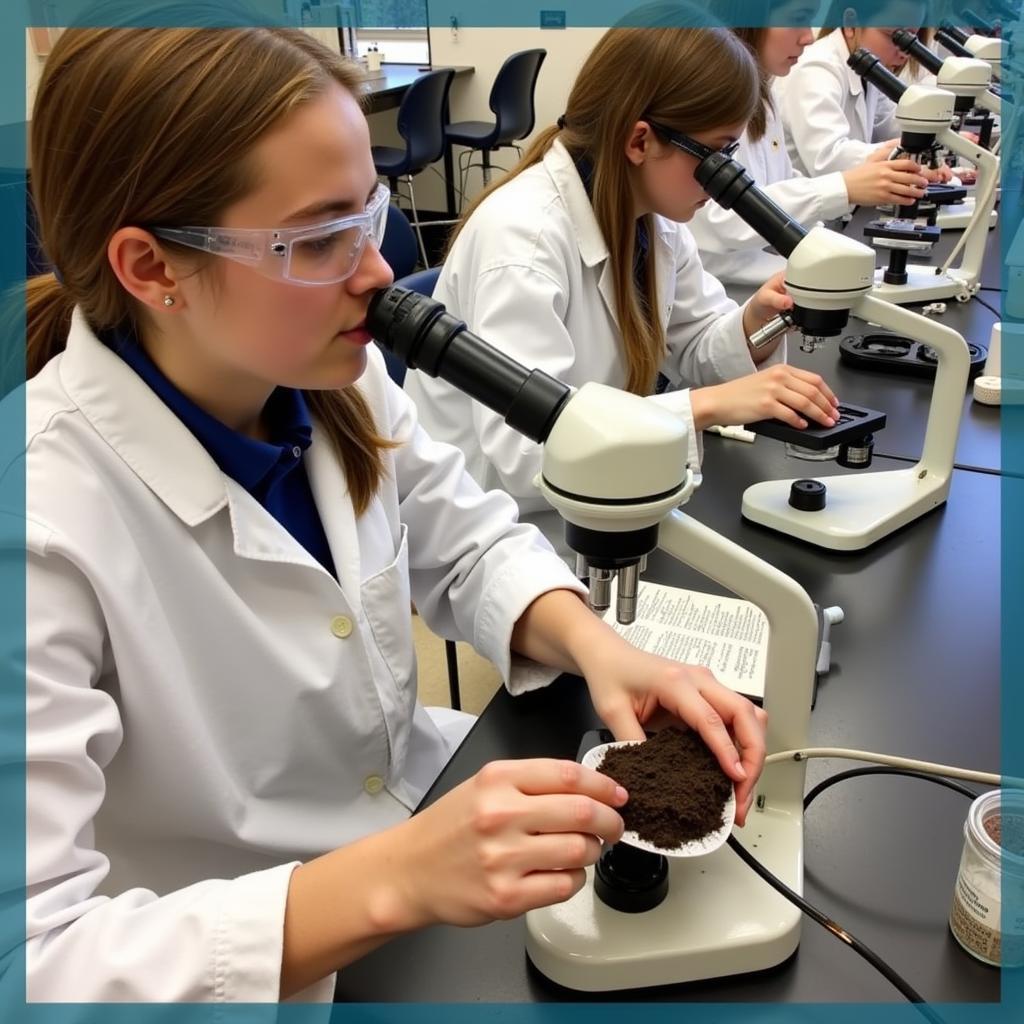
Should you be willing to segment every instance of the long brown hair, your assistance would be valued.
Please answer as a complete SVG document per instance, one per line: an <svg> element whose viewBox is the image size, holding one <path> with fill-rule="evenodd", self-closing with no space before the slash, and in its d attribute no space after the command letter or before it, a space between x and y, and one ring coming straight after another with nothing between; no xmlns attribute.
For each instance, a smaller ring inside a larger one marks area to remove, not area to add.
<svg viewBox="0 0 1024 1024"><path fill-rule="evenodd" d="M542 131L509 175L480 195L463 216L452 241L485 197L543 159L557 137L575 159L587 157L594 169L592 206L609 252L618 320L628 370L627 389L645 395L652 390L667 344L657 316L658 305L653 247L646 262L639 295L634 276L635 227L627 165L623 149L633 125L644 116L687 135L747 121L756 106L759 74L745 46L725 28L610 28L596 45L577 76L566 105L564 129L553 125ZM665 25L664 11L687 10L673 5L655 5ZM644 217L649 238L654 236L651 215Z"/></svg>
<svg viewBox="0 0 1024 1024"><path fill-rule="evenodd" d="M53 273L32 278L27 284L27 376L32 377L65 346L72 310L77 304L95 331L124 327L139 331L139 311L114 274L105 254L109 238L122 226L151 224L217 224L223 210L245 195L254 182L247 157L262 135L290 111L322 94L334 81L358 98L363 80L357 68L299 30L245 27L228 29L146 28L73 28L62 33L47 61L34 104L31 138L32 188L44 251L63 276L60 284ZM379 487L384 465L382 452L393 444L378 435L369 406L357 386L342 390L304 392L311 410L341 460L357 513L364 512ZM214 257L180 249L198 270L209 270Z"/></svg>
<svg viewBox="0 0 1024 1024"><path fill-rule="evenodd" d="M767 128L767 111L773 108L771 94L772 76L765 71L761 60L760 51L767 28L762 27L733 27L732 32L747 45L757 63L759 76L759 101L747 126L748 137L755 142L763 137Z"/></svg>

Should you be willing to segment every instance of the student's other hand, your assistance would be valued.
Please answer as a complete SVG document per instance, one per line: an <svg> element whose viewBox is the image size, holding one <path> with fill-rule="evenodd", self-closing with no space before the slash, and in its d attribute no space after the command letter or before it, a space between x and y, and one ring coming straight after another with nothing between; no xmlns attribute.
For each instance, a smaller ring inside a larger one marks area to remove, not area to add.
<svg viewBox="0 0 1024 1024"><path fill-rule="evenodd" d="M785 289L784 280L785 271L779 271L765 282L744 306L742 322L745 335L749 338L753 333L779 313L791 309L794 303L792 298ZM761 350L758 354L762 360L774 350L774 345Z"/></svg>
<svg viewBox="0 0 1024 1024"><path fill-rule="evenodd" d="M585 867L596 862L601 850L600 840L614 844L621 836L624 826L618 810L628 799L626 792L608 777L572 761L535 759L487 763L478 773L401 826L406 840L395 845L395 863L381 865L381 871L393 871L402 930L443 923L466 927L515 917L531 909L567 900L585 884Z"/></svg>
<svg viewBox="0 0 1024 1024"><path fill-rule="evenodd" d="M941 184L949 182L953 177L953 173L950 167L943 164L936 168L922 168L922 172L928 179L929 183L937 183Z"/></svg>
<svg viewBox="0 0 1024 1024"><path fill-rule="evenodd" d="M777 419L799 429L805 428L810 420L827 427L834 425L837 420L838 399L820 375L786 364L777 364L768 368L725 383L691 390L691 402L695 424L699 430L712 425L752 423L764 419Z"/></svg>
<svg viewBox="0 0 1024 1024"><path fill-rule="evenodd" d="M736 787L737 824L743 825L753 799L754 787L764 765L767 714L744 697L719 683L712 673L702 666L687 665L634 648L611 630L606 638L592 642L586 655L577 658L586 679L596 711L619 740L644 739L645 727L681 722L698 732Z"/></svg>
<svg viewBox="0 0 1024 1024"><path fill-rule="evenodd" d="M924 195L931 173L922 168L916 161L907 158L890 161L870 161L842 173L850 202L854 204L872 206L886 204L910 205Z"/></svg>
<svg viewBox="0 0 1024 1024"><path fill-rule="evenodd" d="M887 161L895 149L900 145L900 138L894 138L879 144L866 158L868 162L883 161Z"/></svg>

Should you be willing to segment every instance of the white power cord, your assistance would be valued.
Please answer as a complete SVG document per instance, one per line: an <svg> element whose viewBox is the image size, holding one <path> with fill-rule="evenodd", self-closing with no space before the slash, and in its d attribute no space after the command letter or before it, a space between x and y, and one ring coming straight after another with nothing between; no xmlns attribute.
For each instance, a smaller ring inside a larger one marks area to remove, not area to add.
<svg viewBox="0 0 1024 1024"><path fill-rule="evenodd" d="M765 765L791 760L798 761L814 758L838 758L863 761L897 767L950 778L956 778L992 786L1024 787L1024 780L999 775L872 752L841 748L819 747L784 751L771 754L765 759Z"/></svg>

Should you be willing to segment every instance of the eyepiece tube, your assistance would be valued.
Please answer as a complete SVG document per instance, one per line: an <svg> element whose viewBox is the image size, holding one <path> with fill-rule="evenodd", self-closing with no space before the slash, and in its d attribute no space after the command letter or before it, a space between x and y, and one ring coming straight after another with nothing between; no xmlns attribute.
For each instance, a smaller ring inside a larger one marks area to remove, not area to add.
<svg viewBox="0 0 1024 1024"><path fill-rule="evenodd" d="M875 54L864 48L858 48L848 57L847 64L866 81L873 85L893 102L897 104L908 86L883 65Z"/></svg>
<svg viewBox="0 0 1024 1024"><path fill-rule="evenodd" d="M410 367L442 379L501 415L510 426L535 442L544 443L570 393L569 387L540 370L528 369L467 330L465 323L448 313L440 302L400 287L393 286L376 293L370 301L366 321L367 329L384 348L396 354Z"/></svg>
<svg viewBox="0 0 1024 1024"><path fill-rule="evenodd" d="M784 257L788 257L796 246L806 235L807 231L759 189L750 175L738 162L719 152L715 152L700 163L695 173L696 179L709 196L725 209L731 209Z"/></svg>
<svg viewBox="0 0 1024 1024"><path fill-rule="evenodd" d="M969 33L958 27L948 20L943 20L940 24L940 28L950 36L954 40L964 46L969 38Z"/></svg>
<svg viewBox="0 0 1024 1024"><path fill-rule="evenodd" d="M992 37L996 37L998 29L996 24L984 18L969 8L964 8L961 13L965 23L975 28L979 34ZM961 42L966 43L966 38ZM941 27L946 27L944 23ZM965 31L964 36L968 35Z"/></svg>
<svg viewBox="0 0 1024 1024"><path fill-rule="evenodd" d="M943 61L939 56L922 43L916 34L905 29L897 29L892 34L892 40L901 50L917 60L930 74L938 74L942 69Z"/></svg>
<svg viewBox="0 0 1024 1024"><path fill-rule="evenodd" d="M973 58L975 55L953 37L945 30L940 28L935 35L935 39L939 43L954 56Z"/></svg>

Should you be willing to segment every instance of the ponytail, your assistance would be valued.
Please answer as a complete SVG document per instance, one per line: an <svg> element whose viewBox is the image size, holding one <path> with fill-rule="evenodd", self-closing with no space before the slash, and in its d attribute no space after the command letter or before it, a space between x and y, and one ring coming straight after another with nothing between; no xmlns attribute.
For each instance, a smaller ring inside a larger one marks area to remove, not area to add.
<svg viewBox="0 0 1024 1024"><path fill-rule="evenodd" d="M29 278L26 289L26 378L33 378L48 361L64 349L75 303L69 292L57 280L55 274L50 273Z"/></svg>

